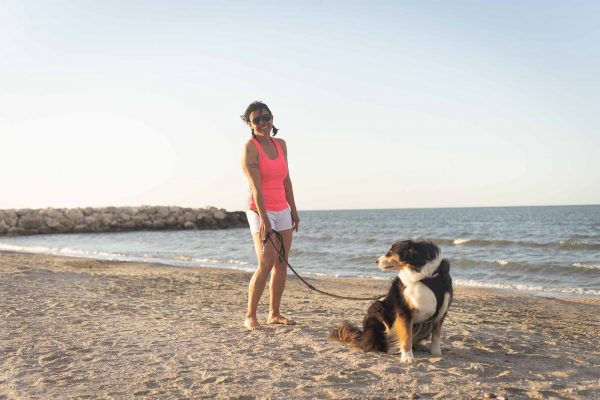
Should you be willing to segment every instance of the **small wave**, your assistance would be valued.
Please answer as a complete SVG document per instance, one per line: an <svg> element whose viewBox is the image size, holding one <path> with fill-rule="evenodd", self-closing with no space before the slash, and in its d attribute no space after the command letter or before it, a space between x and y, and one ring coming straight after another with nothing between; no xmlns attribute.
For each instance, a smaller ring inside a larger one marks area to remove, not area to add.
<svg viewBox="0 0 600 400"><path fill-rule="evenodd" d="M386 276L382 276L376 275L378 276L372 275L358 275L357 278L362 279L368 279L378 281L385 281L390 280L390 277Z"/></svg>
<svg viewBox="0 0 600 400"><path fill-rule="evenodd" d="M568 287L547 287L539 285L515 284L498 283L474 281L475 280L468 280L454 279L455 283L459 285L474 287L515 290L524 291L563 294L581 295L596 296L600 296L600 290Z"/></svg>
<svg viewBox="0 0 600 400"><path fill-rule="evenodd" d="M306 250L299 248L295 248L297 249L292 248L290 254L290 256L301 256L326 257L330 257L331 255L330 251L324 250L314 250L312 249Z"/></svg>
<svg viewBox="0 0 600 400"><path fill-rule="evenodd" d="M440 239L433 239L433 241L441 245L468 246L473 247L477 246L482 247L506 247L513 246L537 248L557 248L565 250L600 250L600 243L591 243L562 240L557 242L551 242L543 243L532 241L516 241L500 239L496 240L478 239L467 239L463 238L451 239L442 238Z"/></svg>
<svg viewBox="0 0 600 400"><path fill-rule="evenodd" d="M454 258L449 260L453 267L462 268L470 270L475 269L494 270L502 266L502 270L520 270L525 271L538 270L541 266L527 264L525 263L514 262L502 259L488 260L483 260L460 258Z"/></svg>
<svg viewBox="0 0 600 400"><path fill-rule="evenodd" d="M178 256L171 258L175 260L182 261L189 263L200 263L204 265L209 264L226 264L240 266L244 266L249 264L249 262L241 260L232 259L224 260L220 259L204 258L199 258L188 256ZM151 256L147 258L152 258Z"/></svg>
<svg viewBox="0 0 600 400"><path fill-rule="evenodd" d="M47 253L56 254L61 250L58 248L39 246L25 246L13 245L4 243L0 243L0 250L7 251L21 252L32 253Z"/></svg>
<svg viewBox="0 0 600 400"><path fill-rule="evenodd" d="M173 257L173 259L188 262L193 262L211 264L216 264L222 261L214 259L206 258L196 258L188 256L176 256L178 257ZM152 256L148 255L145 254L144 257L152 258Z"/></svg>
<svg viewBox="0 0 600 400"><path fill-rule="evenodd" d="M522 277L529 277L535 281L541 277L545 279L551 278L570 282L574 279L583 279L584 281L590 279L598 279L598 273L600 269L600 264L570 263L540 263L532 264L525 262L518 262L501 259L489 260L482 260L459 258L450 258L451 267L469 274L485 274L491 278L500 274L507 274L512 275L517 274Z"/></svg>
<svg viewBox="0 0 600 400"><path fill-rule="evenodd" d="M63 255L81 258L90 258L114 260L120 260L126 258L127 256L123 254L88 250L76 249L65 247L61 248L57 247L35 246L13 245L4 243L0 243L0 250L7 251L11 251L29 253L42 254Z"/></svg>
<svg viewBox="0 0 600 400"><path fill-rule="evenodd" d="M301 237L301 240L313 241L322 242L326 242L331 241L336 239L337 238L331 235L321 235L315 234L316 235L306 234Z"/></svg>
<svg viewBox="0 0 600 400"><path fill-rule="evenodd" d="M600 269L600 264L588 264L576 262L577 263L573 263L572 266L577 268L592 269Z"/></svg>
<svg viewBox="0 0 600 400"><path fill-rule="evenodd" d="M250 264L246 261L230 259L231 260L228 260L229 263L237 265L246 265Z"/></svg>
<svg viewBox="0 0 600 400"><path fill-rule="evenodd" d="M126 254L105 252L99 251L87 250L68 248L70 247L65 247L58 250L58 252L53 254L58 254L71 256L75 256L85 258L92 258L115 259L122 259L128 257Z"/></svg>
<svg viewBox="0 0 600 400"><path fill-rule="evenodd" d="M600 249L600 244L594 243L586 243L571 241L561 241L559 242L559 246L560 248L569 249L586 249L591 250Z"/></svg>
<svg viewBox="0 0 600 400"><path fill-rule="evenodd" d="M470 239L455 239L453 242L454 245L462 245L470 242L472 240Z"/></svg>
<svg viewBox="0 0 600 400"><path fill-rule="evenodd" d="M27 253L59 255L81 258L85 258L115 261L133 261L158 263L167 265L184 266L191 264L200 264L204 266L211 265L227 267L228 266L237 266L242 270L246 270L245 266L249 264L247 261L231 259L226 261L208 258L198 258L187 256L165 257L149 253L144 253L141 255L125 254L114 252L115 253L101 251L77 249L66 247L26 246L22 245L13 245L4 243L0 243L0 251L11 251Z"/></svg>

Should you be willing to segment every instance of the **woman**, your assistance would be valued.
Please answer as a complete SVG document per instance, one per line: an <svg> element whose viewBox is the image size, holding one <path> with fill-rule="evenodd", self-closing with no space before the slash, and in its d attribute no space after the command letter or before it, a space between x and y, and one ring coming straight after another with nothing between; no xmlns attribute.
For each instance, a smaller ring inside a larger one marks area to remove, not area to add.
<svg viewBox="0 0 600 400"><path fill-rule="evenodd" d="M270 305L267 323L293 325L294 321L283 316L279 310L287 276L287 265L280 261L270 240L263 245L265 238L274 230L281 234L286 257L289 253L292 240L292 230L298 231L299 220L287 165L287 144L281 139L271 138L271 131L275 137L277 130L273 125L273 115L266 104L256 101L248 106L241 118L251 127L253 137L246 142L242 157L242 167L250 183L250 193L247 214L258 262L258 267L251 279L249 286L248 308L244 325L249 331L262 328L256 317L257 306L265 287L270 271ZM277 235L270 236L279 249L281 244Z"/></svg>

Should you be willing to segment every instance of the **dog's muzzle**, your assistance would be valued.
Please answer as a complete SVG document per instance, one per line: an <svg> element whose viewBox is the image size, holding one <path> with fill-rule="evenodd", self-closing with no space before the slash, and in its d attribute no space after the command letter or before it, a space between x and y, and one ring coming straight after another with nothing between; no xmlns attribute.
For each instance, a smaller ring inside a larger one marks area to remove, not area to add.
<svg viewBox="0 0 600 400"><path fill-rule="evenodd" d="M385 257L386 256L382 256L378 258L376 262L377 265L380 270L385 271L389 270L392 266L392 265L388 263Z"/></svg>

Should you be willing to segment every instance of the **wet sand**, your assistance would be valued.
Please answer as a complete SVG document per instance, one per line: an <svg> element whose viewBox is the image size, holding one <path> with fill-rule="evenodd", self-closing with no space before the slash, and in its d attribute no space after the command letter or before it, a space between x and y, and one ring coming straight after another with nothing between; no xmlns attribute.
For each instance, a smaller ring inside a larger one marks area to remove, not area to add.
<svg viewBox="0 0 600 400"><path fill-rule="evenodd" d="M369 302L331 299L308 291L297 278L289 278L283 302L283 313L299 322L294 326L266 326L262 331L248 332L243 327L250 273L204 268L179 268L154 265L5 252L0 252L0 399L57 398L251 398L385 399L392 398L481 398L487 397L591 399L600 398L600 299L545 298L505 291L457 287L442 334L442 357L433 357L426 351L415 351L416 364L401 364L399 355L357 352L327 339L327 333L345 318L360 325ZM353 296L369 296L387 291L388 281L330 278L309 280L321 289ZM259 307L261 322L265 323L268 305L266 292Z"/></svg>

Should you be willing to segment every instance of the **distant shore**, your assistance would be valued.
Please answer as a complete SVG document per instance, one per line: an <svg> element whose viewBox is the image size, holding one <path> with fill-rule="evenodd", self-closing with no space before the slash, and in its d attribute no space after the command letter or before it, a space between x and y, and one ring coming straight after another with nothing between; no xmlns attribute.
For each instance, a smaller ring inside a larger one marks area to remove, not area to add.
<svg viewBox="0 0 600 400"><path fill-rule="evenodd" d="M242 328L250 273L208 268L182 268L138 263L116 262L0 251L0 345L0 398L112 397L191 398L406 398L415 393L422 398L481 398L485 395L509 398L544 398L591 399L600 397L600 300L585 298L543 298L496 290L458 287L442 336L442 358L431 356L428 352L416 351L416 365L401 364L398 356L379 353L359 353L327 339L327 332L344 319L360 324L368 302L336 300L309 293L297 279L289 278L283 304L286 314L299 322L297 326L267 326L261 331L250 333ZM388 281L325 278L311 280L315 285L335 292L363 296L385 291ZM261 322L266 318L266 294L259 307Z"/></svg>

